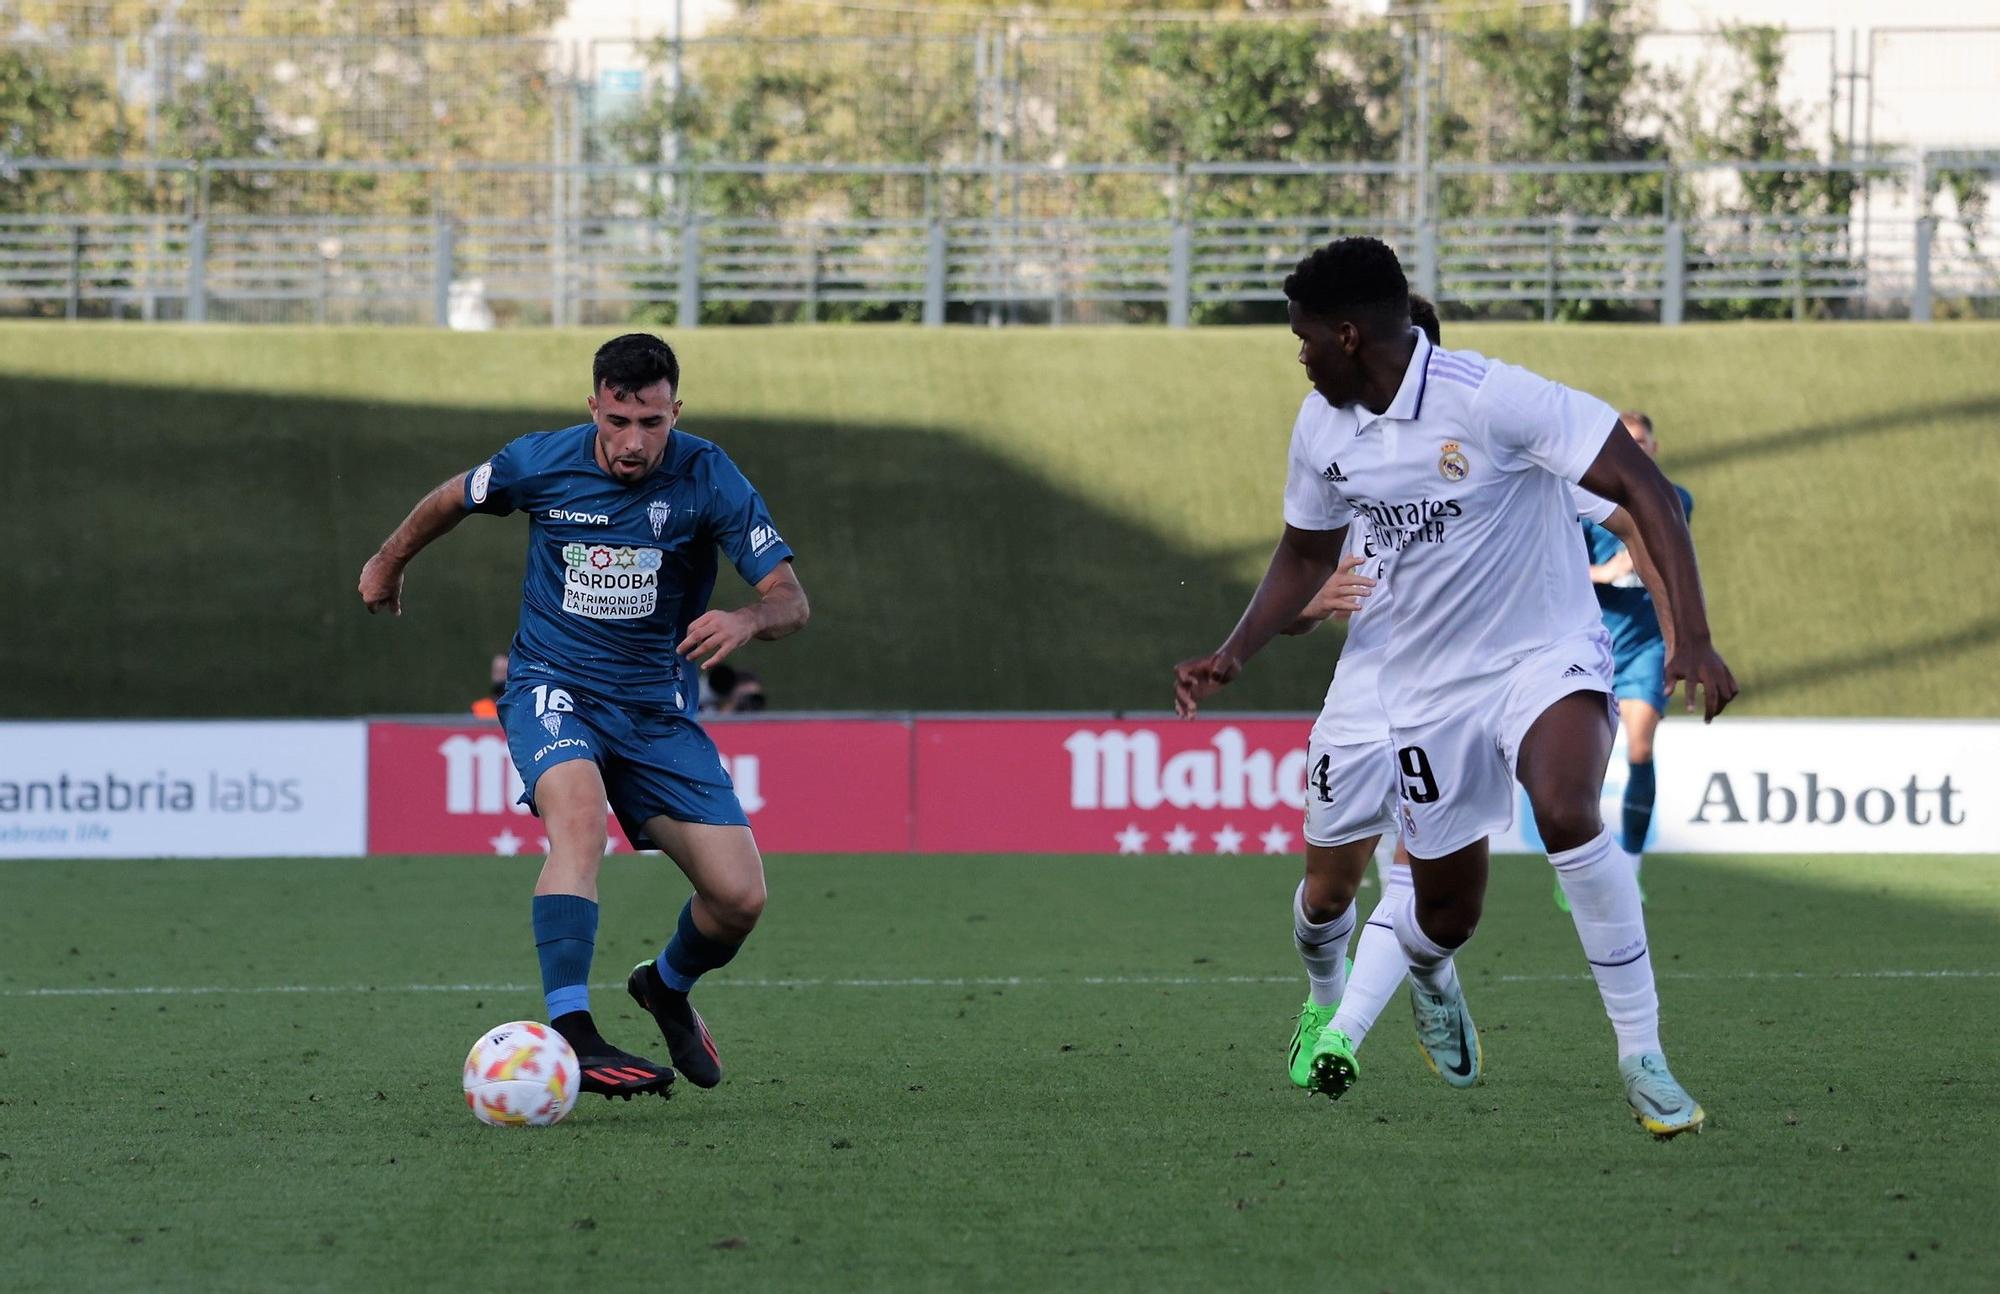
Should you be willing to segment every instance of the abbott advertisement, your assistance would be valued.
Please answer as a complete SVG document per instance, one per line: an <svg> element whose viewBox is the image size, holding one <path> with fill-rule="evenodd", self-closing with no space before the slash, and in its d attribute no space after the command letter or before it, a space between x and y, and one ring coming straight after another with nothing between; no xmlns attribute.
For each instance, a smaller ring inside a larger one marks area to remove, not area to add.
<svg viewBox="0 0 2000 1294"><path fill-rule="evenodd" d="M366 723L355 721L0 723L0 857L351 856L363 852Z"/></svg>

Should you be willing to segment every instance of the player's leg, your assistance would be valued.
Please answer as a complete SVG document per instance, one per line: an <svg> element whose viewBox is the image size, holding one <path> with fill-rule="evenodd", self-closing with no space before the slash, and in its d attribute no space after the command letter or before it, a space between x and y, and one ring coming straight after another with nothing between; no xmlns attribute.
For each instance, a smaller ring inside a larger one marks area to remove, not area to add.
<svg viewBox="0 0 2000 1294"><path fill-rule="evenodd" d="M1656 784L1654 764L1654 738L1663 710L1664 698L1658 689L1649 689L1650 695L1642 697L1620 694L1618 703L1621 724L1626 735L1627 778L1621 809L1621 846L1636 861L1642 858L1653 817L1656 798Z"/></svg>
<svg viewBox="0 0 2000 1294"><path fill-rule="evenodd" d="M1298 1018L1288 1055L1288 1070L1293 1083L1338 1099L1360 1075L1350 1039L1329 1026L1347 989L1347 953L1359 918L1353 901L1380 838L1394 828L1395 784L1392 746L1385 740L1333 745L1315 738L1308 747L1308 784L1304 834L1307 845L1306 875L1293 901L1294 943L1307 969L1310 995Z"/></svg>
<svg viewBox="0 0 2000 1294"><path fill-rule="evenodd" d="M1601 820L1599 798L1614 731L1605 691L1568 692L1542 709L1519 742L1516 769L1571 910L1571 914L1617 1038L1620 1068L1634 1113L1649 1130L1662 1137L1699 1127L1705 1115L1668 1071L1659 1039L1658 1002L1636 874Z"/></svg>
<svg viewBox="0 0 2000 1294"><path fill-rule="evenodd" d="M705 1021L689 1002L689 993L701 976L731 962L763 912L766 891L762 860L729 776L711 739L697 724L677 716L634 715L629 729L618 733L619 756L610 779L611 803L635 844L649 844L666 852L690 880L694 893L681 909L674 933L658 956L635 967L627 980L628 993L655 1019L682 1075L699 1087L714 1087L723 1077L719 1054Z"/></svg>
<svg viewBox="0 0 2000 1294"><path fill-rule="evenodd" d="M1396 734L1395 768L1401 799L1402 840L1410 860L1411 891L1393 911L1395 931L1412 981L1410 997L1419 1046L1432 1068L1452 1087L1470 1087L1482 1074L1483 1054L1455 966L1455 954L1472 938L1482 913L1489 867L1487 837L1511 824L1514 798L1512 780L1494 728L1497 708L1484 697L1458 713Z"/></svg>
<svg viewBox="0 0 2000 1294"><path fill-rule="evenodd" d="M1377 849L1377 872L1381 882L1381 895L1361 927L1345 990L1330 1026L1348 1038L1354 1048L1359 1049L1389 999L1407 978L1407 961L1396 936L1395 913L1412 889L1408 857L1398 838L1392 850Z"/></svg>
<svg viewBox="0 0 2000 1294"><path fill-rule="evenodd" d="M733 961L762 914L767 896L761 857L748 826L690 823L658 815L646 823L646 835L676 862L695 889L679 914L676 930L657 957L634 968L627 987L636 1002L656 1018L680 1072L699 1087L714 1087L723 1077L719 1053L704 1020L688 999L701 976Z"/></svg>
<svg viewBox="0 0 2000 1294"><path fill-rule="evenodd" d="M1336 1098L1346 1091L1358 1075L1347 1039L1323 1037L1345 992L1347 952L1357 921L1354 900L1378 837L1372 836L1335 845L1317 844L1308 837L1306 873L1293 897L1293 941L1307 972L1309 991L1296 1022L1287 1060L1289 1077L1294 1084Z"/></svg>
<svg viewBox="0 0 2000 1294"><path fill-rule="evenodd" d="M1484 837L1437 858L1409 857L1410 888L1393 911L1394 928L1411 983L1410 999L1419 1047L1432 1070L1452 1086L1463 1088L1475 1084L1483 1072L1483 1050L1456 970L1455 957L1476 930L1482 910L1489 869L1488 840Z"/></svg>
<svg viewBox="0 0 2000 1294"><path fill-rule="evenodd" d="M549 853L535 886L532 915L535 940L550 1023L576 1051L582 1075L582 1090L626 1098L649 1091L666 1094L674 1077L671 1070L609 1044L600 1034L590 1010L588 983L598 922L597 879L606 845L605 791L598 765L589 758L571 758L543 771L532 788L533 802L549 838Z"/></svg>

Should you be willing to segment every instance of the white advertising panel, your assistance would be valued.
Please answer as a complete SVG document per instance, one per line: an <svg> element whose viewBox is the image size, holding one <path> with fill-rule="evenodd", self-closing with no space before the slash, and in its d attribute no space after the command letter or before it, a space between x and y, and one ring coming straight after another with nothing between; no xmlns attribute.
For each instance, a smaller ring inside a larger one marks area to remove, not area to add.
<svg viewBox="0 0 2000 1294"><path fill-rule="evenodd" d="M1661 725L1655 741L1657 804L1648 848L1659 853L2000 853L2000 723L1972 721L1722 719L1711 725L1676 716ZM1606 820L1616 831L1627 769L1622 738L1609 766L1603 805ZM1496 850L1539 849L1523 797L1512 834L1493 843Z"/></svg>
<svg viewBox="0 0 2000 1294"><path fill-rule="evenodd" d="M352 856L364 853L366 724L356 721L0 723L0 858L295 856Z"/></svg>

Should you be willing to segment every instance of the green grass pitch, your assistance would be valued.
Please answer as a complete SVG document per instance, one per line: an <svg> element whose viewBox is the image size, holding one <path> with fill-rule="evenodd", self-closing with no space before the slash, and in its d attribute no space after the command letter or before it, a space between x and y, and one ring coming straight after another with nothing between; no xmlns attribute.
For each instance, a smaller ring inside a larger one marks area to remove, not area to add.
<svg viewBox="0 0 2000 1294"><path fill-rule="evenodd" d="M1488 1061L1484 1085L1454 1093L1424 1070L1398 1000L1363 1049L1360 1086L1333 1105L1287 1086L1281 1057L1300 992L1286 913L1295 860L779 859L767 923L744 956L699 991L731 1071L720 1089L631 1105L589 1098L556 1129L499 1131L474 1123L455 1082L464 1051L485 1027L541 1011L526 921L532 862L482 861L11 863L0 921L0 1284L11 1290L712 1289L1992 1289L2000 1268L1993 1022L2000 1017L2000 859L1655 859L1647 875L1670 1052L1712 1119L1705 1135L1656 1144L1633 1125L1619 1096L1609 1030L1541 863L1499 860L1484 926L1463 962ZM594 979L606 1033L636 1048L650 1040L617 984L667 929L685 887L662 862L613 863Z"/></svg>

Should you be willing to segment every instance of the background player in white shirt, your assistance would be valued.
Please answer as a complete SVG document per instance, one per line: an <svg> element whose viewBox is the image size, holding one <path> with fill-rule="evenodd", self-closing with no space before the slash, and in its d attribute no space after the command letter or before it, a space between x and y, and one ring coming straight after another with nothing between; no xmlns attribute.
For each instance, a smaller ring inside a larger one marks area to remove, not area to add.
<svg viewBox="0 0 2000 1294"><path fill-rule="evenodd" d="M1328 579L1287 634L1308 634L1330 617L1348 622L1337 670L1309 739L1305 822L1306 868L1292 903L1295 946L1307 971L1308 991L1288 1047L1287 1074L1294 1085L1339 1099L1360 1075L1356 1053L1387 1001L1406 976L1406 960L1395 935L1394 914L1410 887L1408 860L1400 848L1382 849L1382 841L1396 841L1396 766L1389 719L1379 700L1378 677L1390 632L1390 589L1383 577L1383 558L1368 543L1366 526L1350 526L1337 573ZM1583 520L1602 525L1628 543L1632 567L1653 588L1660 583L1627 513L1574 486L1571 499ZM1353 903L1371 855L1378 858L1383 892L1360 935L1351 967L1345 959L1356 921ZM1441 323L1430 301L1412 293L1411 321L1434 346L1441 342ZM1316 391L1302 403L1299 420L1335 416Z"/></svg>
<svg viewBox="0 0 2000 1294"><path fill-rule="evenodd" d="M1240 622L1220 649L1176 667L1176 708L1189 715L1298 615L1336 567L1351 519L1364 515L1374 544L1387 551L1396 594L1380 694L1394 731L1404 842L1412 856L1413 895L1397 915L1397 934L1409 961L1419 1041L1438 1072L1463 1083L1477 1074L1478 1042L1451 958L1477 928L1487 876L1487 835L1512 823L1514 778L1525 788L1616 1032L1621 1075L1635 1118L1660 1137L1699 1127L1705 1114L1669 1072L1658 1038L1658 1005L1635 875L1602 823L1598 802L1613 731L1610 652L1588 584L1566 485L1576 483L1628 510L1664 582L1676 631L1667 679L1701 689L1710 719L1735 695L1736 685L1710 637L1692 544L1671 487L1602 401L1506 364L1435 347L1410 325L1407 282L1393 252L1376 239L1343 238L1305 258L1285 283L1301 365L1336 417L1295 429L1286 494L1284 535Z"/></svg>

